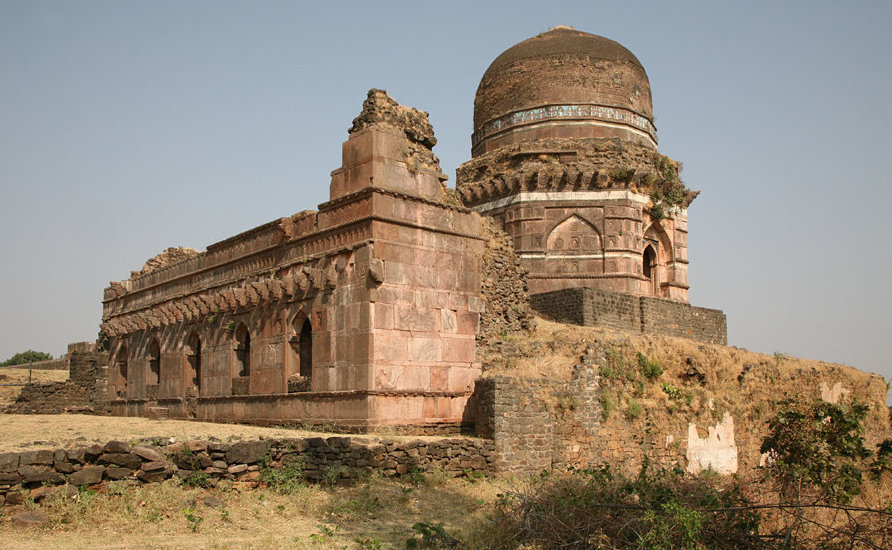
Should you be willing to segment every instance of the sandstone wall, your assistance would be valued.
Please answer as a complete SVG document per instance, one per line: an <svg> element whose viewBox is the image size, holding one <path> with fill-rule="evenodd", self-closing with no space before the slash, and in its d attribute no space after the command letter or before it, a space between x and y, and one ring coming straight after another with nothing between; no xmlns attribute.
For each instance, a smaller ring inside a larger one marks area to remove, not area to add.
<svg viewBox="0 0 892 550"><path fill-rule="evenodd" d="M681 337L703 342L723 345L727 344L727 328L725 315L720 310L696 307L683 303L646 296L622 294L591 288L573 288L531 295L531 306L544 316L560 322L566 322L587 326L594 326L616 330Z"/></svg>
<svg viewBox="0 0 892 550"><path fill-rule="evenodd" d="M490 475L493 471L494 449L491 441L466 438L398 442L385 439L364 439L344 437L313 437L283 440L264 440L227 443L216 441L194 441L173 444L157 439L133 446L126 442L112 441L104 445L0 454L0 504L21 504L26 496L38 501L54 490L53 486L68 484L73 486L94 485L106 480L136 479L145 483L157 482L176 476L186 479L199 477L211 486L223 479L230 480L239 488L251 488L261 485L264 468L276 469L297 464L304 478L310 481L329 481L377 472L389 477L400 476L417 471L440 470L454 476L477 472Z"/></svg>

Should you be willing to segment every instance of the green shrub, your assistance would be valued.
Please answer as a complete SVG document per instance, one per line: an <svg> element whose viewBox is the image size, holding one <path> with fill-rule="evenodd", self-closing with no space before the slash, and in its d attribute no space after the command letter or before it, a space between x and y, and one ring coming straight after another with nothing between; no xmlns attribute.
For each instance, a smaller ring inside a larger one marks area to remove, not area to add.
<svg viewBox="0 0 892 550"><path fill-rule="evenodd" d="M680 470L651 472L646 465L634 480L614 474L606 467L576 471L566 475L551 475L539 478L517 492L501 495L489 524L480 531L479 547L507 549L522 548L556 549L563 548L644 549L715 549L762 548L752 543L760 525L759 515L747 507L750 503L735 484L718 485L714 481L687 477Z"/></svg>
<svg viewBox="0 0 892 550"><path fill-rule="evenodd" d="M664 371L658 362L650 359L642 353L638 351L638 363L642 374L648 379L653 379L660 376Z"/></svg>
<svg viewBox="0 0 892 550"><path fill-rule="evenodd" d="M183 484L190 487L203 488L208 488L212 486L211 477L208 473L198 470L194 470L189 473L186 478L183 479Z"/></svg>
<svg viewBox="0 0 892 550"><path fill-rule="evenodd" d="M262 468L260 474L261 481L268 483L271 489L282 494L290 494L295 492L305 485L305 481L303 473L303 463L301 459L289 456L282 464L275 466L269 465L266 460L262 461Z"/></svg>
<svg viewBox="0 0 892 550"><path fill-rule="evenodd" d="M674 401L683 402L689 404L693 401L693 395L680 389L673 385L666 383L662 383L661 387L664 393L666 393L669 398Z"/></svg>
<svg viewBox="0 0 892 550"><path fill-rule="evenodd" d="M626 412L626 416L631 419L638 418L643 412L643 407L641 403L636 400L632 399L629 400Z"/></svg>

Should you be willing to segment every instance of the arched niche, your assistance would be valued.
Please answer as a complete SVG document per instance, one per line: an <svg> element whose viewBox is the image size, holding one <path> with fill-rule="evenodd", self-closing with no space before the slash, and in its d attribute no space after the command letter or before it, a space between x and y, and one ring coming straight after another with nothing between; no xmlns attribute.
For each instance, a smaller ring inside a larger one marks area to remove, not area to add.
<svg viewBox="0 0 892 550"><path fill-rule="evenodd" d="M570 255L581 255L600 254L602 249L601 236L597 229L588 221L575 214L570 216L558 224L549 232L546 242L546 249L549 254L565 256Z"/></svg>

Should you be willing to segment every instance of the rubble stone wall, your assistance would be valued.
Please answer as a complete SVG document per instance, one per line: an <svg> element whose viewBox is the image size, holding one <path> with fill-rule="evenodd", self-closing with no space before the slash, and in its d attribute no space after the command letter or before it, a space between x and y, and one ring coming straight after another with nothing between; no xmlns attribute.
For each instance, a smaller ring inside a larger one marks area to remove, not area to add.
<svg viewBox="0 0 892 550"><path fill-rule="evenodd" d="M340 437L312 437L281 440L256 440L227 443L216 441L194 441L170 444L161 438L134 445L119 441L67 449L51 449L14 453L0 453L0 505L21 504L26 496L37 501L64 484L76 487L94 485L106 480L136 479L145 483L158 482L176 476L185 479L202 479L207 485L215 485L221 480L229 480L241 488L252 488L261 485L264 469L295 467L307 481L329 481L377 472L388 477L400 476L417 471L441 470L454 477L471 473L492 474L495 457L492 441L470 438L457 438L398 442L393 440Z"/></svg>
<svg viewBox="0 0 892 550"><path fill-rule="evenodd" d="M29 383L24 386L13 404L5 408L3 412L17 414L59 414L67 412L104 412L108 409L106 396L108 380L108 353L94 349L96 344L89 342L70 343L64 361L69 371L69 380L62 382Z"/></svg>
<svg viewBox="0 0 892 550"><path fill-rule="evenodd" d="M81 412L90 407L91 402L89 393L86 388L70 381L62 382L36 383L25 384L15 402L7 407L4 412L15 414L58 414L74 411Z"/></svg>
<svg viewBox="0 0 892 550"><path fill-rule="evenodd" d="M719 310L691 306L685 303L645 296L628 295L591 288L573 288L531 295L531 306L545 316L554 320L588 326L594 326L617 330L680 337L703 342L723 345L727 345L727 327L725 314Z"/></svg>
<svg viewBox="0 0 892 550"><path fill-rule="evenodd" d="M836 402L842 395L868 405L870 412L865 424L865 444L871 449L889 434L889 414L885 404L885 384L881 377L830 364L816 370L796 367L756 373L762 366L746 368L737 381L739 392L714 397L716 405L697 411L680 405L667 410L662 403L651 403L636 416L622 413L621 403L613 401L613 413L602 414L606 403L617 397L600 377L600 367L608 364L606 348L594 343L586 350L570 379L527 379L503 376L485 377L477 381L474 401L478 435L492 439L497 458L496 471L518 475L531 475L543 471L606 465L617 471L633 474L639 471L645 458L654 466L669 468L680 466L694 473L708 469L723 473L754 471L761 461L760 447L775 403L753 397L759 395L775 395L779 401L785 395ZM678 392L699 392L711 403L709 387L697 385L680 388Z"/></svg>
<svg viewBox="0 0 892 550"><path fill-rule="evenodd" d="M530 299L524 269L515 251L511 237L497 226L490 218L484 217L481 224L482 234L487 240L482 260L482 272L481 291L486 302L486 306L480 317L477 343L484 344L507 333L516 334L528 331L533 325L533 316L530 306Z"/></svg>

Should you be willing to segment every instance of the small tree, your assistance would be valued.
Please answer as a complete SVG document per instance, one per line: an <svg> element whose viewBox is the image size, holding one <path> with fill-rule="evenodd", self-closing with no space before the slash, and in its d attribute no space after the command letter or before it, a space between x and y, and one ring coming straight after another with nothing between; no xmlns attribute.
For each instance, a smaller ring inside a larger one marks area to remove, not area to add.
<svg viewBox="0 0 892 550"><path fill-rule="evenodd" d="M7 360L1 363L0 366L10 366L50 360L54 358L50 353L39 352L31 350L28 350L24 352L17 353Z"/></svg>
<svg viewBox="0 0 892 550"><path fill-rule="evenodd" d="M809 405L786 400L780 403L781 409L769 422L769 434L764 440L760 450L766 454L768 480L775 485L783 521L777 532L783 539L782 548L887 548L888 538L892 532L888 510L848 506L854 497L861 493L864 469L869 469L875 478L881 476L888 466L888 452L892 447L888 440L882 443L875 455L864 446L863 424L869 408L855 401L850 404L835 404L820 402ZM844 516L836 516L829 512L841 512Z"/></svg>

